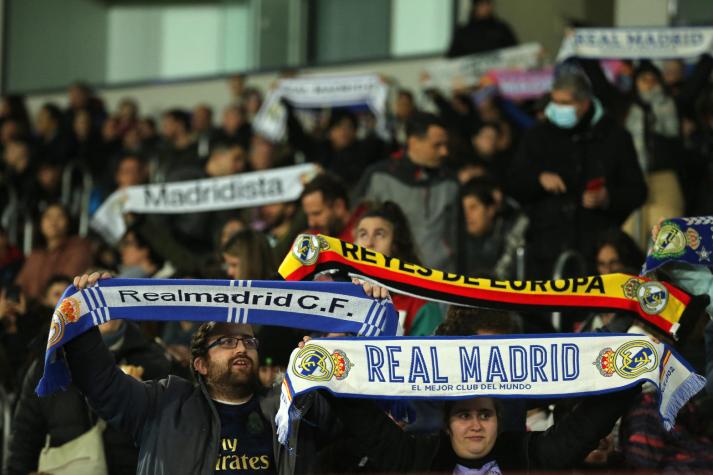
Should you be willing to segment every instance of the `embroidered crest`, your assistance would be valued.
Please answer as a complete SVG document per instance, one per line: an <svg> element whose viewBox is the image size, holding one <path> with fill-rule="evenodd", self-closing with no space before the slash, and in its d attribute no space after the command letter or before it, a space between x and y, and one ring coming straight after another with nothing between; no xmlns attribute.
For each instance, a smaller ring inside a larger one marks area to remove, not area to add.
<svg viewBox="0 0 713 475"><path fill-rule="evenodd" d="M318 236L306 234L298 236L293 245L292 252L295 257L304 265L312 265L317 261L322 244Z"/></svg>
<svg viewBox="0 0 713 475"><path fill-rule="evenodd" d="M322 347L315 345L307 345L300 350L294 360L293 367L293 371L298 377L312 381L327 381L333 378L340 380L345 379L348 375L350 370L353 365L342 350L336 350L331 354Z"/></svg>
<svg viewBox="0 0 713 475"><path fill-rule="evenodd" d="M615 352L610 348L606 348L601 350L597 358L593 364L596 366L602 376L609 377L613 375L615 371L614 366L614 358Z"/></svg>
<svg viewBox="0 0 713 475"><path fill-rule="evenodd" d="M629 278L626 282L622 287L624 292L625 297L633 300L637 300L637 293L639 288L643 282L643 281L637 278Z"/></svg>
<svg viewBox="0 0 713 475"><path fill-rule="evenodd" d="M614 371L620 376L624 378L631 379L635 378L644 373L658 369L658 356L656 350L650 342L643 340L634 340L621 345L614 354Z"/></svg>
<svg viewBox="0 0 713 475"><path fill-rule="evenodd" d="M671 257L678 257L683 255L688 244L687 236L683 232L678 225L672 222L667 222L662 225L652 250L652 254L655 258L660 259Z"/></svg>
<svg viewBox="0 0 713 475"><path fill-rule="evenodd" d="M641 308L644 313L651 315L658 315L666 306L668 302L668 290L661 283L654 281L649 281L641 284L636 291L636 296Z"/></svg>
<svg viewBox="0 0 713 475"><path fill-rule="evenodd" d="M47 347L49 348L55 345L61 340L64 335L66 325L76 322L81 317L81 304L79 299L75 297L66 297L59 305L53 314L50 327Z"/></svg>
<svg viewBox="0 0 713 475"><path fill-rule="evenodd" d="M697 230L693 228L688 228L685 233L687 242L689 247L694 250L694 251L698 249L701 243L700 236Z"/></svg>

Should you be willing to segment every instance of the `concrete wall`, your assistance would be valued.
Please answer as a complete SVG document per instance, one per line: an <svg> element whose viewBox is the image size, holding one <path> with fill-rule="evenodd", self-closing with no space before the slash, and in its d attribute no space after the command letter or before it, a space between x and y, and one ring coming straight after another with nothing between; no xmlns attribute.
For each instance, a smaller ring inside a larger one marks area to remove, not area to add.
<svg viewBox="0 0 713 475"><path fill-rule="evenodd" d="M615 15L615 22L616 26L665 26L669 24L669 0L619 0L616 2Z"/></svg>
<svg viewBox="0 0 713 475"><path fill-rule="evenodd" d="M450 1L438 0L392 0L391 29L391 54L396 57L414 54L431 54L445 51L448 47L451 39L453 18L453 5Z"/></svg>

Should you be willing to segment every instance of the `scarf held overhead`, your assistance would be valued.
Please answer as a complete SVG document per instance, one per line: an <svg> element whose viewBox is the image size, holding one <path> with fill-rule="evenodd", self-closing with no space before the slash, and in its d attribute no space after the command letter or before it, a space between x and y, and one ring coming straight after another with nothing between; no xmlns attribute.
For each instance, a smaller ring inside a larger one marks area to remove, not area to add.
<svg viewBox="0 0 713 475"><path fill-rule="evenodd" d="M391 399L462 399L476 397L548 398L593 395L621 390L647 381L653 383L660 392L660 410L666 429L673 428L678 410L705 386L705 378L695 374L685 361L665 345L642 335L601 334L518 335L504 336L405 338L342 338L311 340L302 348L292 352L282 387L281 405L276 419L279 439L283 444L287 439L289 417L300 416L290 407L295 396L318 389L325 389L337 396Z"/></svg>
<svg viewBox="0 0 713 475"><path fill-rule="evenodd" d="M611 58L632 59L643 58L660 59L693 57L713 52L713 27L633 27L629 28L578 28L574 30L573 34L564 38L556 60L561 61L573 56L585 58L607 59Z"/></svg>
<svg viewBox="0 0 713 475"><path fill-rule="evenodd" d="M253 207L296 200L300 196L304 184L316 174L316 168L311 163L269 170L244 173L229 176L177 182L132 186L112 193L100 207L92 218L91 227L111 243L116 243L126 231L123 214L129 212L146 213L190 213Z"/></svg>
<svg viewBox="0 0 713 475"><path fill-rule="evenodd" d="M504 281L473 277L436 270L404 262L347 242L326 236L305 234L297 237L293 246L279 268L279 273L287 280L304 280L323 272L341 271L377 282L393 291L429 300L464 306L499 308L511 310L523 309L550 311L563 311L576 309L603 311L624 311L634 314L665 332L680 336L688 331L707 304L707 296L693 297L669 284L631 275L611 274L560 280Z"/></svg>
<svg viewBox="0 0 713 475"><path fill-rule="evenodd" d="M713 216L702 216L698 217L685 217L666 220L661 225L655 241L648 254L642 270L642 275L653 271L669 262L675 262L712 267L713 249Z"/></svg>
<svg viewBox="0 0 713 475"><path fill-rule="evenodd" d="M66 289L53 314L45 359L45 371L36 389L38 396L48 395L68 385L70 377L62 351L62 346L87 330L113 319L171 321L222 322L281 326L327 332L345 332L368 336L395 335L398 317L391 302L387 300L379 301L366 296L362 288L351 283L218 280L119 279L104 279L92 288L80 290L71 285Z"/></svg>
<svg viewBox="0 0 713 475"><path fill-rule="evenodd" d="M522 45L499 49L491 52L475 54L455 59L445 59L435 62L427 67L428 81L426 86L437 88L444 91L449 91L456 87L477 86L484 75L492 70L505 69L530 69L538 66L542 49L541 45L537 43L527 43Z"/></svg>
<svg viewBox="0 0 713 475"><path fill-rule="evenodd" d="M386 104L388 93L388 85L376 74L355 75L311 76L280 80L277 90L270 93L253 121L253 127L260 134L274 141L282 140L286 136L287 113L282 103L283 99L288 101L296 108L321 108L366 106L373 112L376 119L376 132L385 139L389 136L386 125Z"/></svg>

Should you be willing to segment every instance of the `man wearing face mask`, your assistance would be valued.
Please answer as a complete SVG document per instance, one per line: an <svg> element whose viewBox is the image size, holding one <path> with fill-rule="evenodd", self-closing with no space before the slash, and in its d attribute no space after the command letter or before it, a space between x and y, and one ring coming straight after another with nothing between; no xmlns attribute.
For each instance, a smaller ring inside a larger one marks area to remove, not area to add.
<svg viewBox="0 0 713 475"><path fill-rule="evenodd" d="M530 278L548 278L552 276L554 262L564 250L573 249L587 255L592 251L599 233L607 229L620 226L628 216L645 201L647 190L630 134L605 113L598 99L593 96L590 81L578 70L564 70L555 79L551 93L551 100L545 110L546 120L530 129L524 137L509 173L508 190L510 195L522 203L530 219Z"/></svg>

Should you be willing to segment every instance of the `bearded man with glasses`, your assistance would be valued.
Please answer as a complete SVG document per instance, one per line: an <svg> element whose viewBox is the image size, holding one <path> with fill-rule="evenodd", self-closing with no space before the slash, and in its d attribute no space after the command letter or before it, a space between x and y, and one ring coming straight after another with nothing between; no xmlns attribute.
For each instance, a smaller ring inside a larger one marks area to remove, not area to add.
<svg viewBox="0 0 713 475"><path fill-rule="evenodd" d="M193 336L191 347L191 365L196 383L174 376L158 381L138 381L118 370L96 327L71 341L65 347L72 378L101 417L111 424L132 436L139 449L138 474L279 474L290 475L313 471L318 440L330 440L337 424L329 415L328 403L320 397L308 397L297 401L302 417L291 424L289 439L289 449L279 444L276 435L275 417L279 407L280 387L262 388L258 375L258 341L250 325L209 322L201 325ZM85 288L96 283L100 276L96 273L75 278L74 283L77 288Z"/></svg>

